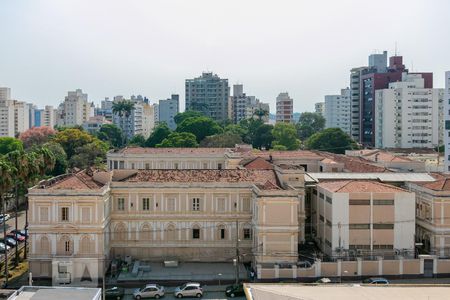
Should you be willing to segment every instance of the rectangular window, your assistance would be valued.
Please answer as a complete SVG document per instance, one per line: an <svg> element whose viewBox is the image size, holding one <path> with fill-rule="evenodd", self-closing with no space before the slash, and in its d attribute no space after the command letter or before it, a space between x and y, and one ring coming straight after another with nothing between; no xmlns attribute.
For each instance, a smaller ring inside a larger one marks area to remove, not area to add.
<svg viewBox="0 0 450 300"><path fill-rule="evenodd" d="M64 245L64 249L66 253L70 253L71 252L71 248L70 241L65 241Z"/></svg>
<svg viewBox="0 0 450 300"><path fill-rule="evenodd" d="M370 229L370 224L350 224L349 227L349 229L357 229L355 230L362 229Z"/></svg>
<svg viewBox="0 0 450 300"><path fill-rule="evenodd" d="M225 199L223 198L218 198L217 201L217 211L222 212L226 211L225 210Z"/></svg>
<svg viewBox="0 0 450 300"><path fill-rule="evenodd" d="M165 201L167 201L167 211L175 211L176 199L174 198L169 198Z"/></svg>
<svg viewBox="0 0 450 300"><path fill-rule="evenodd" d="M243 198L243 211L250 211L251 204L250 203L250 198Z"/></svg>
<svg viewBox="0 0 450 300"><path fill-rule="evenodd" d="M203 169L208 169L208 164L207 163L203 163Z"/></svg>
<svg viewBox="0 0 450 300"><path fill-rule="evenodd" d="M150 198L142 198L142 210L147 211L151 210L150 209Z"/></svg>
<svg viewBox="0 0 450 300"><path fill-rule="evenodd" d="M393 245L373 245L373 249L393 249Z"/></svg>
<svg viewBox="0 0 450 300"><path fill-rule="evenodd" d="M84 207L81 209L82 219L82 223L90 223L91 221L90 208L88 207Z"/></svg>
<svg viewBox="0 0 450 300"><path fill-rule="evenodd" d="M320 199L324 199L324 194L323 193L319 193L319 197Z"/></svg>
<svg viewBox="0 0 450 300"><path fill-rule="evenodd" d="M251 229L249 228L245 228L244 227L243 232L244 239L249 240L247 239L251 239Z"/></svg>
<svg viewBox="0 0 450 300"><path fill-rule="evenodd" d="M220 237L222 240L225 239L225 230L226 229L222 228L220 230Z"/></svg>
<svg viewBox="0 0 450 300"><path fill-rule="evenodd" d="M332 204L332 199L330 197L326 196L326 202L330 204Z"/></svg>
<svg viewBox="0 0 450 300"><path fill-rule="evenodd" d="M370 205L370 200L349 200L349 205Z"/></svg>
<svg viewBox="0 0 450 300"><path fill-rule="evenodd" d="M150 164L148 163L145 164L145 169L148 170L150 169Z"/></svg>
<svg viewBox="0 0 450 300"><path fill-rule="evenodd" d="M69 208L67 207L62 207L61 210L61 221L69 221Z"/></svg>
<svg viewBox="0 0 450 300"><path fill-rule="evenodd" d="M125 209L125 198L117 198L117 210L124 211Z"/></svg>
<svg viewBox="0 0 450 300"><path fill-rule="evenodd" d="M222 170L222 163L218 163L218 169L221 170Z"/></svg>
<svg viewBox="0 0 450 300"><path fill-rule="evenodd" d="M373 229L394 229L394 224L373 224Z"/></svg>
<svg viewBox="0 0 450 300"><path fill-rule="evenodd" d="M48 207L41 207L39 208L40 216L40 222L47 222L49 221L49 217L48 214L49 210Z"/></svg>
<svg viewBox="0 0 450 300"><path fill-rule="evenodd" d="M394 200L392 199L390 200L373 200L373 205L394 205Z"/></svg>
<svg viewBox="0 0 450 300"><path fill-rule="evenodd" d="M192 210L195 211L200 211L200 198L193 198L192 201Z"/></svg>
<svg viewBox="0 0 450 300"><path fill-rule="evenodd" d="M192 231L192 238L195 239L199 239L200 237L200 229L196 228L195 227Z"/></svg>
<svg viewBox="0 0 450 300"><path fill-rule="evenodd" d="M131 163L131 169L135 169L135 164L133 163Z"/></svg>

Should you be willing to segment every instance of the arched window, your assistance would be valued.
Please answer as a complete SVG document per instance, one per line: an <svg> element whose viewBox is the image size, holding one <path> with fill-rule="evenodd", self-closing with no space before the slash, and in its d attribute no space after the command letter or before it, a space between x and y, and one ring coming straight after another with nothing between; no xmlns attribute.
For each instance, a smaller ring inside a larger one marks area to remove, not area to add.
<svg viewBox="0 0 450 300"><path fill-rule="evenodd" d="M92 252L93 252L92 249L91 245L93 246L92 244L93 242L89 236L83 236L80 240L80 252L84 254L88 254Z"/></svg>
<svg viewBox="0 0 450 300"><path fill-rule="evenodd" d="M114 239L120 241L125 241L126 239L126 229L125 224L121 223L117 225L116 225L114 233Z"/></svg>
<svg viewBox="0 0 450 300"><path fill-rule="evenodd" d="M69 236L68 235L64 235L59 239L58 246L58 254L61 255L72 255L73 253L73 242Z"/></svg>
<svg viewBox="0 0 450 300"><path fill-rule="evenodd" d="M140 239L143 240L147 240L147 241L152 239L152 235L151 228L149 224L145 223L141 228L140 235Z"/></svg>
<svg viewBox="0 0 450 300"><path fill-rule="evenodd" d="M47 236L42 236L40 240L40 248L39 250L40 254L50 254L50 242Z"/></svg>
<svg viewBox="0 0 450 300"><path fill-rule="evenodd" d="M167 226L165 234L166 235L166 239L170 241L174 241L176 239L175 236L176 238L175 231L175 226L172 224L171 224Z"/></svg>

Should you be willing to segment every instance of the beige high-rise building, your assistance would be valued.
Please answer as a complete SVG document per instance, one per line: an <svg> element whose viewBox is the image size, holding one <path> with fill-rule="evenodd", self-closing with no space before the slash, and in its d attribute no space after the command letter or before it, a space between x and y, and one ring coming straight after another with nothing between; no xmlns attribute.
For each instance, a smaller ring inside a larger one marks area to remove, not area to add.
<svg viewBox="0 0 450 300"><path fill-rule="evenodd" d="M6 99L5 95L4 93L2 101L1 99L0 102L0 136L2 136L7 137L5 136L14 137L15 135L15 113L14 102L11 100Z"/></svg>
<svg viewBox="0 0 450 300"><path fill-rule="evenodd" d="M94 116L94 106L92 102L88 102L88 94L83 93L81 89L78 89L74 91L69 91L67 96L65 97L65 101L60 105L58 111L59 117L56 124L63 126L71 126L82 125L82 123L89 120L89 118Z"/></svg>
<svg viewBox="0 0 450 300"><path fill-rule="evenodd" d="M290 95L286 92L279 94L276 99L276 122L280 122L293 123L293 99L288 96Z"/></svg>

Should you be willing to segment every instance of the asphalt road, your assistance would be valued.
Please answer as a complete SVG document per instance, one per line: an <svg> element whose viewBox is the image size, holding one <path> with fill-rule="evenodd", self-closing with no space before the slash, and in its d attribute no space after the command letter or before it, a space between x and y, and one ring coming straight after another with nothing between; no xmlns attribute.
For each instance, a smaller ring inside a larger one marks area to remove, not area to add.
<svg viewBox="0 0 450 300"><path fill-rule="evenodd" d="M230 299L243 300L247 298L243 297L228 298L225 296L225 292L218 292L214 291L208 292L206 287L206 290L202 299L215 299L219 300ZM132 294L134 289L126 289L125 292L125 296L122 300L132 300L133 298ZM163 298L164 299L176 299L171 291L170 287L169 290ZM185 299L197 299L195 298L182 298ZM216 287L215 290L217 290Z"/></svg>
<svg viewBox="0 0 450 300"><path fill-rule="evenodd" d="M25 223L25 212L24 210L18 212L18 228L20 229L24 229ZM6 221L6 231L8 232L14 229L15 229L15 221L14 214L12 213L8 213L12 216L11 217L10 219ZM4 223L1 223L0 226L0 236L2 236Z"/></svg>

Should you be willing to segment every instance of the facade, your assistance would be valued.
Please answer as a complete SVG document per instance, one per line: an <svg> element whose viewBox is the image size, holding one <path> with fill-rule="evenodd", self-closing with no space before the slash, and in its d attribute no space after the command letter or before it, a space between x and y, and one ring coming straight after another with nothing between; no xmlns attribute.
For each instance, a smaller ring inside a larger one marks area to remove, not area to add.
<svg viewBox="0 0 450 300"><path fill-rule="evenodd" d="M107 121L105 117L104 116L96 115L98 116L90 117L88 121L84 122L82 125L83 129L90 134L91 134L95 135L100 129L104 124L109 124L112 122Z"/></svg>
<svg viewBox="0 0 450 300"><path fill-rule="evenodd" d="M323 102L317 102L319 103L315 103L315 113L317 113L325 117L324 112L325 107L325 103Z"/></svg>
<svg viewBox="0 0 450 300"><path fill-rule="evenodd" d="M421 74L410 74L403 72L401 81L389 83L389 88L385 89L376 90L375 95L375 117L376 121L375 140L375 147L380 148L433 148L437 147L443 143L443 129L444 125L443 118L443 89L425 88L425 81Z"/></svg>
<svg viewBox="0 0 450 300"><path fill-rule="evenodd" d="M155 123L154 120L154 114L153 107L148 103L148 99L144 98L141 96L132 96L130 101L134 102L134 108L128 116L124 114L121 116L117 113L113 115L113 123L117 126L122 129L122 131L129 141L134 135L142 135L146 138L150 135L153 129ZM114 99L115 102L124 100L123 96L115 96Z"/></svg>
<svg viewBox="0 0 450 300"><path fill-rule="evenodd" d="M341 90L341 95L326 95L325 98L324 116L326 121L325 128L339 128L346 133L350 135L351 133L351 90L348 88Z"/></svg>
<svg viewBox="0 0 450 300"><path fill-rule="evenodd" d="M367 72L369 68L367 67L359 67L351 69L350 74L351 103L351 137L356 141L360 141L360 109L361 95L360 91L361 87L361 78L362 74Z"/></svg>
<svg viewBox="0 0 450 300"><path fill-rule="evenodd" d="M16 135L21 133L29 129L30 127L30 108L28 104L24 102L13 100L14 106L14 130Z"/></svg>
<svg viewBox="0 0 450 300"><path fill-rule="evenodd" d="M384 52L380 54L376 53L369 55L368 60L368 64L369 68L374 68L377 73L385 73L387 70L387 51L382 51Z"/></svg>
<svg viewBox="0 0 450 300"><path fill-rule="evenodd" d="M112 122L112 114L113 116L112 110L113 102L111 99L110 101L108 97L105 97L105 99L101 101L101 106L96 108L95 111L95 115L98 116L104 116L106 119L107 120Z"/></svg>
<svg viewBox="0 0 450 300"><path fill-rule="evenodd" d="M15 137L15 111L14 104L13 100L5 99L1 100L0 101L0 136L6 137L7 136L11 137ZM4 92L3 97L8 96Z"/></svg>
<svg viewBox="0 0 450 300"><path fill-rule="evenodd" d="M445 72L445 80L444 99L443 103L444 109L443 108L444 118L444 143L445 147L444 166L445 164L444 172L450 172L450 71Z"/></svg>
<svg viewBox="0 0 450 300"><path fill-rule="evenodd" d="M81 89L76 89L78 90L68 92L68 96L65 97L65 101L59 106L58 111L58 117L57 124L61 126L73 126L82 125L84 122L89 120L89 118L94 116L94 106L92 102L88 102L88 94L83 93Z"/></svg>
<svg viewBox="0 0 450 300"><path fill-rule="evenodd" d="M393 254L399 251L408 256L414 255L414 245L415 223L414 217L415 201L415 194L393 186L371 181L343 180L339 181L330 181L319 183L312 199L313 211L311 218L316 232L316 240L323 253L333 257L348 256L355 256L359 253L370 255L387 252Z"/></svg>
<svg viewBox="0 0 450 300"><path fill-rule="evenodd" d="M281 122L292 123L294 122L293 117L293 99L288 96L290 95L286 92L279 94L276 99L276 122Z"/></svg>
<svg viewBox="0 0 450 300"><path fill-rule="evenodd" d="M153 131L153 130L155 126L155 114L154 110L155 106L148 103L144 103L143 106L143 112L142 131L142 135L147 139Z"/></svg>
<svg viewBox="0 0 450 300"><path fill-rule="evenodd" d="M255 96L247 96L243 91L243 84L237 84L233 86L233 96L231 97L232 117L232 121L236 124L243 120L254 118L258 118L257 114L261 111L267 112L267 115L261 115L261 118L266 124L268 121L270 111L269 104L260 102Z"/></svg>
<svg viewBox="0 0 450 300"><path fill-rule="evenodd" d="M158 111L159 116L158 121L159 122L165 122L171 130L175 130L176 128L176 124L174 120L175 115L180 112L179 111L179 95L173 94L172 93L171 98L164 100L159 100Z"/></svg>
<svg viewBox="0 0 450 300"><path fill-rule="evenodd" d="M203 72L202 76L192 79L186 79L185 84L185 99L186 103L185 108L186 111L191 110L200 112L216 121L226 121L229 117L229 92L228 79L220 79L217 75L210 72Z"/></svg>
<svg viewBox="0 0 450 300"><path fill-rule="evenodd" d="M56 112L53 106L45 106L44 109L35 109L34 112L34 126L36 127L45 126L53 128L56 124Z"/></svg>

